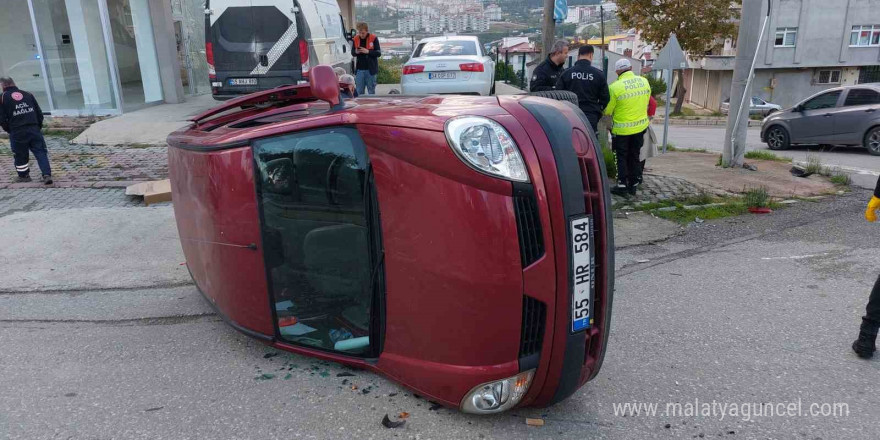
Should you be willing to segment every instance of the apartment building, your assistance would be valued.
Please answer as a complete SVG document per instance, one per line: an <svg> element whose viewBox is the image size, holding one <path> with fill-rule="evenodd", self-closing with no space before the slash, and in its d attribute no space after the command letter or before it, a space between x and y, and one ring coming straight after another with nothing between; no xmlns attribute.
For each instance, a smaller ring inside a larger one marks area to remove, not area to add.
<svg viewBox="0 0 880 440"><path fill-rule="evenodd" d="M784 106L790 106L815 93L841 85L880 82L880 3L876 0L841 0L830 2L823 0L771 0L771 16L759 50L751 94ZM685 82L688 91L685 98L690 102L716 111L722 102L729 97L736 51L735 40L726 40L721 54L691 59L691 70L686 71Z"/></svg>

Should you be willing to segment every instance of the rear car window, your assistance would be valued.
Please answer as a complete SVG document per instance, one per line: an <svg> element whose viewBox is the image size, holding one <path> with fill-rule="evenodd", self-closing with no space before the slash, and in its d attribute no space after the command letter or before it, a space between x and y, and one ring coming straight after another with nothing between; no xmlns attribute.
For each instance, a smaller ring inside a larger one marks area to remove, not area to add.
<svg viewBox="0 0 880 440"><path fill-rule="evenodd" d="M880 104L880 92L869 89L851 89L849 92L845 101L844 106L856 106L865 105Z"/></svg>
<svg viewBox="0 0 880 440"><path fill-rule="evenodd" d="M475 42L466 40L451 40L449 41L437 41L422 43L418 46L413 57L416 58L420 57L439 56L458 56L469 55L473 56L477 55L477 48Z"/></svg>

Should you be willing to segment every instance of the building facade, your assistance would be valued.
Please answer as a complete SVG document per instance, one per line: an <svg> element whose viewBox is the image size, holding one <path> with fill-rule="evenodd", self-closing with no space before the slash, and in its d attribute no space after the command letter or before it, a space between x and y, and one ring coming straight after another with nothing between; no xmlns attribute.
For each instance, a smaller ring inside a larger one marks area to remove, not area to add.
<svg viewBox="0 0 880 440"><path fill-rule="evenodd" d="M785 107L791 106L812 95L828 88L851 84L880 82L880 4L875 0L840 0L831 5L825 0L771 0L771 16L758 55L751 94ZM688 91L686 98L689 102L718 111L721 102L729 98L736 49L734 40L726 40L722 55L708 56L692 60L692 69L686 72L685 81Z"/></svg>

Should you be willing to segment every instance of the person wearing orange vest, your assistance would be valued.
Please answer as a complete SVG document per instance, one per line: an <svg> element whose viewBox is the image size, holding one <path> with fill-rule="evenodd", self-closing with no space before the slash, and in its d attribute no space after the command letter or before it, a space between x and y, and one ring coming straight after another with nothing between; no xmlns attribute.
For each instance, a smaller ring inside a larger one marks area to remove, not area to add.
<svg viewBox="0 0 880 440"><path fill-rule="evenodd" d="M367 94L375 95L376 84L379 67L378 66L378 60L381 55L380 43L374 34L369 33L369 28L366 22L361 22L357 24L358 34L352 40L353 47L352 52L356 58L355 64L356 78L356 89L358 95L363 95L366 88Z"/></svg>

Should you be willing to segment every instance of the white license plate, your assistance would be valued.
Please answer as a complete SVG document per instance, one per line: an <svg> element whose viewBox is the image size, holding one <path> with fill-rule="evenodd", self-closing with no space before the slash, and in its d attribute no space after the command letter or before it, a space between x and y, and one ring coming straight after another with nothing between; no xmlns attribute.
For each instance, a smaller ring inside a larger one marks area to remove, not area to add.
<svg viewBox="0 0 880 440"><path fill-rule="evenodd" d="M577 332L589 328L592 323L592 314L594 283L594 273L592 221L590 215L570 220L571 244L571 274L573 291L572 296L572 332Z"/></svg>
<svg viewBox="0 0 880 440"><path fill-rule="evenodd" d="M232 86L254 86L258 83L256 78L234 78L228 80L228 84Z"/></svg>
<svg viewBox="0 0 880 440"><path fill-rule="evenodd" d="M456 79L456 73L454 72L437 72L435 73L429 73L428 76L429 79Z"/></svg>

